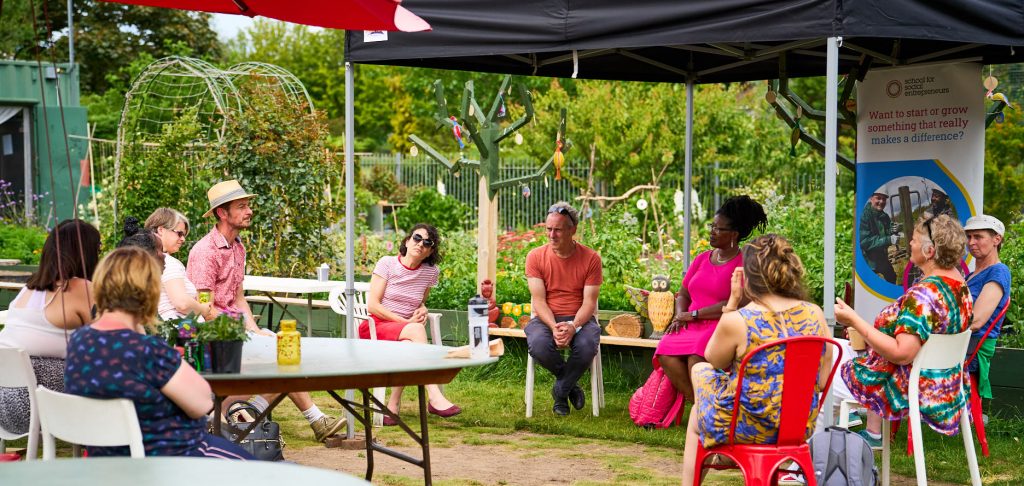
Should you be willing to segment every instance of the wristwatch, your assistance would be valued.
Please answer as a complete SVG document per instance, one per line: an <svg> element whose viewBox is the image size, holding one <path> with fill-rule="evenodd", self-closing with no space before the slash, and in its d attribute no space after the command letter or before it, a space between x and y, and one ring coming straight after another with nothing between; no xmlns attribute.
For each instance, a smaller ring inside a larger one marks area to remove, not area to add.
<svg viewBox="0 0 1024 486"><path fill-rule="evenodd" d="M693 320L697 320L698 316L698 309L695 309L691 311L691 317Z"/></svg>
<svg viewBox="0 0 1024 486"><path fill-rule="evenodd" d="M579 334L583 326L584 325L579 325L581 326L575 326L574 329L575 330L574 335Z"/></svg>

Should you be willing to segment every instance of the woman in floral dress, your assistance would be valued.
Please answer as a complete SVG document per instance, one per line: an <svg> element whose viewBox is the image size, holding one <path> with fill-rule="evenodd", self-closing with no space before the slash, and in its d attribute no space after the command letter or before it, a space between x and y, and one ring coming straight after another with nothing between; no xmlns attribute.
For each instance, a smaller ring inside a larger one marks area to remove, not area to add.
<svg viewBox="0 0 1024 486"><path fill-rule="evenodd" d="M972 312L972 299L967 285L957 268L964 255L967 240L963 229L957 220L945 215L921 220L915 227L910 245L912 262L924 271L924 277L901 297L881 311L872 325L861 318L841 299L837 299L835 313L837 321L860 332L869 346L867 354L844 364L840 371L842 378L857 401L869 409L867 430L861 433L874 448L880 446L881 419L896 420L909 414L908 386L913 361L931 334L957 334L969 328ZM957 430L964 399L959 390L970 385L961 365L951 369L922 374L920 381L920 407L922 419L937 432L952 436Z"/></svg>
<svg viewBox="0 0 1024 486"><path fill-rule="evenodd" d="M694 365L692 378L696 393L696 404L691 410L684 449L683 485L693 484L698 439L706 448L726 443L736 394L740 394L735 443L760 444L776 442L781 413L781 388L784 365L784 349L772 348L755 354L748 362L742 392L736 390L738 365L750 350L767 343L794 336L826 336L827 330L822 309L807 301L803 285L804 267L787 240L780 236L769 234L756 238L743 248L743 267L735 270L732 277L730 298L723 309L723 315L708 344L705 355L707 362ZM814 395L813 412L807 421L806 436L813 432L817 413L818 393ZM819 394L828 379L830 367L821 365L817 387ZM821 361L822 365L831 363L831 350L827 346ZM750 298L750 303L737 310L744 297Z"/></svg>

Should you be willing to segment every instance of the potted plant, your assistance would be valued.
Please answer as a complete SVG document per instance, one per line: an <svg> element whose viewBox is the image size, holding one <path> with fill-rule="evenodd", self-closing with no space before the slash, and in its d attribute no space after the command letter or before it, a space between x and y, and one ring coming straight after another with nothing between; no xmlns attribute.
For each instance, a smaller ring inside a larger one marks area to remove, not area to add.
<svg viewBox="0 0 1024 486"><path fill-rule="evenodd" d="M240 372L243 342L249 339L245 329L244 321L239 315L230 313L222 313L212 320L202 324L199 328L196 337L199 341L208 344L210 360L208 370L214 373L236 373Z"/></svg>
<svg viewBox="0 0 1024 486"><path fill-rule="evenodd" d="M174 347L192 367L198 371L203 371L206 366L202 344L197 338L198 330L201 324L196 314L190 314L185 317L170 319L158 323L155 328L155 333L166 340L170 346Z"/></svg>

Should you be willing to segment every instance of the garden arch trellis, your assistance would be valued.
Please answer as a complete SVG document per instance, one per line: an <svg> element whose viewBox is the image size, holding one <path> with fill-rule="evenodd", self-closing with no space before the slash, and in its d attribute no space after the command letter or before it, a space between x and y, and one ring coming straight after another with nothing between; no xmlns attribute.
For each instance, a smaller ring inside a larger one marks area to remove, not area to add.
<svg viewBox="0 0 1024 486"><path fill-rule="evenodd" d="M160 144L168 127L179 120L180 115L194 110L200 129L199 137L192 143L203 150L214 150L223 144L228 125L233 117L241 116L248 106L240 88L253 82L280 91L299 109L304 107L313 113L314 107L308 92L302 82L290 72L279 66L257 62L244 62L222 69L200 59L177 56L171 56L154 61L135 79L126 96L118 128L114 172L113 217L117 222L121 164L127 153Z"/></svg>

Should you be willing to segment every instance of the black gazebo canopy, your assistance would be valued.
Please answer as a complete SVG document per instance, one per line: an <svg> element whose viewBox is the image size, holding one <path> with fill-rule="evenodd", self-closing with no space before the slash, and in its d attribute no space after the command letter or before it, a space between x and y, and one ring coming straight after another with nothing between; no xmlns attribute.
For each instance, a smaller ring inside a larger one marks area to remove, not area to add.
<svg viewBox="0 0 1024 486"><path fill-rule="evenodd" d="M402 4L429 21L435 30L425 33L388 33L388 41L366 43L363 31L346 34L346 61L354 62L558 77L571 77L576 54L579 78L704 83L772 79L780 77L780 58L784 77L821 76L825 71L827 37L843 37L839 70L842 74L867 61L879 66L968 59L986 64L1024 62L1024 0L629 0L521 0L514 2L463 0L407 0Z"/></svg>

